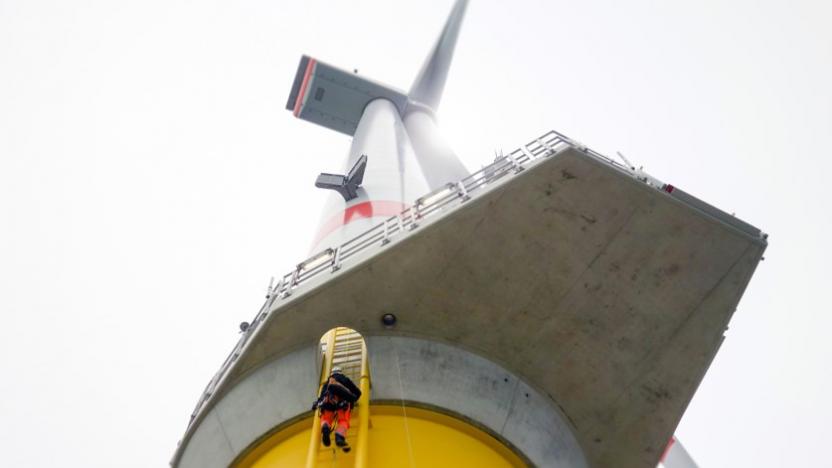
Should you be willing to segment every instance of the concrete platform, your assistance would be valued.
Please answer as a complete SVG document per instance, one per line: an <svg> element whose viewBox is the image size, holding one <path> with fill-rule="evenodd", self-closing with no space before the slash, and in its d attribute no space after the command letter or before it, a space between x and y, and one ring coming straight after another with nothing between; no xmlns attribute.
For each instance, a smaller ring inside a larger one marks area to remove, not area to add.
<svg viewBox="0 0 832 468"><path fill-rule="evenodd" d="M447 343L474 353L512 372L558 407L567 419L591 466L654 467L722 341L727 324L767 245L759 231L685 195L679 198L651 187L612 165L571 146L480 192L468 201L420 223L418 228L382 247L367 249L360 258L332 274L319 275L283 299L277 299L189 430L238 383L258 367L316 342L325 331L336 326L350 326L368 337L400 335ZM380 323L382 313L396 313L399 323L388 331Z"/></svg>

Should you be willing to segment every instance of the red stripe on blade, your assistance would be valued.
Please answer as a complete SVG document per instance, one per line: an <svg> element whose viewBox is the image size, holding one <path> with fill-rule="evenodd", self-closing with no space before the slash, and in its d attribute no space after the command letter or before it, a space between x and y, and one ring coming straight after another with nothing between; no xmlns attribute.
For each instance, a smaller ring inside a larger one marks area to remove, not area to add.
<svg viewBox="0 0 832 468"><path fill-rule="evenodd" d="M307 87L312 75L313 69L316 63L314 59L310 58L305 71L304 76L300 90L297 98L295 104L293 112L294 116L297 117L299 116L303 101L307 88Z"/></svg>
<svg viewBox="0 0 832 468"><path fill-rule="evenodd" d="M664 462L671 448L675 442L675 437L671 437L666 446L660 458L660 462Z"/></svg>

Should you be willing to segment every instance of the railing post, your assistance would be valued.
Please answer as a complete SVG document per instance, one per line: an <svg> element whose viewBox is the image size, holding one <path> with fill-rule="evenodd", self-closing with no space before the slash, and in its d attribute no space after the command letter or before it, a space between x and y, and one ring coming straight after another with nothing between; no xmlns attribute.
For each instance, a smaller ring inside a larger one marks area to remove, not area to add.
<svg viewBox="0 0 832 468"><path fill-rule="evenodd" d="M546 149L545 154L544 152L544 157L547 157L555 153L554 149L540 138L538 138L537 141L538 143L541 147Z"/></svg>
<svg viewBox="0 0 832 468"><path fill-rule="evenodd" d="M271 276L269 284L267 288L266 299L268 299L272 296L274 291L273 287L274 283L274 276Z"/></svg>
<svg viewBox="0 0 832 468"><path fill-rule="evenodd" d="M458 192L462 202L464 202L470 199L470 197L463 181L459 181L457 184Z"/></svg>
<svg viewBox="0 0 832 468"><path fill-rule="evenodd" d="M419 226L418 225L417 220L419 216L419 207L418 203L414 203L411 207L410 211L411 223L409 227L410 230L412 230Z"/></svg>
<svg viewBox="0 0 832 468"><path fill-rule="evenodd" d="M297 285L301 267L299 265L294 271L290 280L286 286L286 288L282 295L283 298L290 296L292 292L293 287Z"/></svg>
<svg viewBox="0 0 832 468"><path fill-rule="evenodd" d="M284 297L282 295L281 289L283 289L285 276L279 279L273 290L273 296L275 296L280 298Z"/></svg>
<svg viewBox="0 0 832 468"><path fill-rule="evenodd" d="M340 265L340 256L342 248L342 246L338 246L340 247L335 248L333 255L332 264L332 272L335 272L339 270L341 266Z"/></svg>
<svg viewBox="0 0 832 468"><path fill-rule="evenodd" d="M390 219L388 218L384 220L383 225L383 238L381 244L381 245L385 245L390 242L389 237L389 228L388 224Z"/></svg>
<svg viewBox="0 0 832 468"><path fill-rule="evenodd" d="M528 145L524 145L519 149L528 157L530 161L535 159L537 158L529 148Z"/></svg>
<svg viewBox="0 0 832 468"><path fill-rule="evenodd" d="M510 161L512 165L514 168L514 172L517 173L521 172L524 169L518 162L511 153L510 153L505 156L510 160Z"/></svg>

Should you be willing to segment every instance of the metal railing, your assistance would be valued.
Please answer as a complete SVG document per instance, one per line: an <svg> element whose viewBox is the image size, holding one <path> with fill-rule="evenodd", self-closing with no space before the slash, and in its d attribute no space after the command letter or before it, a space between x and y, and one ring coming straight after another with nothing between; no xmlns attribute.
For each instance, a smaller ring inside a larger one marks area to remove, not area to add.
<svg viewBox="0 0 832 468"><path fill-rule="evenodd" d="M265 302L258 312L218 371L207 385L189 421L189 429L226 375L245 347L249 339L263 322L276 301L283 301L311 279L338 271L345 264L350 263L356 255L372 247L381 247L397 237L417 228L422 220L436 215L451 207L467 201L485 187L507 176L514 175L568 147L574 148L615 167L650 185L655 185L654 180L647 181L638 177L639 172L599 153L553 130L509 153L496 157L494 162L455 183L450 183L416 200L413 205L339 246L322 251L298 264L296 268L280 277L276 285L270 284Z"/></svg>

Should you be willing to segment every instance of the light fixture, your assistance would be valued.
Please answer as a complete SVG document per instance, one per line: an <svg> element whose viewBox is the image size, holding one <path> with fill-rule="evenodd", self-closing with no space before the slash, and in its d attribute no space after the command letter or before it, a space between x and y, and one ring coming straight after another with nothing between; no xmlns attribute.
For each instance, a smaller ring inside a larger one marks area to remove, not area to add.
<svg viewBox="0 0 832 468"><path fill-rule="evenodd" d="M416 204L418 208L422 208L433 204L443 199L456 192L456 188L455 184L449 183L443 187L427 195L416 200Z"/></svg>
<svg viewBox="0 0 832 468"><path fill-rule="evenodd" d="M298 265L298 272L301 273L305 271L311 270L317 267L331 262L334 254L334 249L328 248L322 252L306 260Z"/></svg>
<svg viewBox="0 0 832 468"><path fill-rule="evenodd" d="M397 319L395 315L391 313L386 313L382 316L381 321L385 328L389 329L394 327L397 321Z"/></svg>

